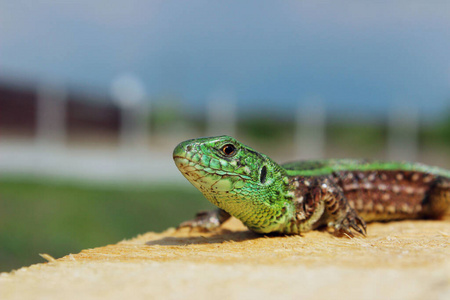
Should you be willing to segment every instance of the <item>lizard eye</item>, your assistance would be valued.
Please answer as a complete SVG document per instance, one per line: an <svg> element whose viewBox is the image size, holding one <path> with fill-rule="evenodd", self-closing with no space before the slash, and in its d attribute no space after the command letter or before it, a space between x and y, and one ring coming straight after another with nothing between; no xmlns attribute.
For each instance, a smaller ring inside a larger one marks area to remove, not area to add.
<svg viewBox="0 0 450 300"><path fill-rule="evenodd" d="M236 147L235 146L231 144L228 144L222 147L222 149L223 154L227 155L225 156L230 156L234 154L235 154L236 150Z"/></svg>

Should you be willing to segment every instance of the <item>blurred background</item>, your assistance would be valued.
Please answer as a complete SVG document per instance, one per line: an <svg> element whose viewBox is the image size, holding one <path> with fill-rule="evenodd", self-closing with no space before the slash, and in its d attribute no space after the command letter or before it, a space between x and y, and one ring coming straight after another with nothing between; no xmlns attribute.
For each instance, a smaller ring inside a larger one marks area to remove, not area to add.
<svg viewBox="0 0 450 300"><path fill-rule="evenodd" d="M168 1L122 0L36 1L0 0L0 272L43 261L37 254L44 253L57 257L129 238L148 231L160 231L193 217L196 211L212 207L179 173L172 160L172 150L180 141L201 136L229 134L282 163L298 159L356 157L418 161L450 169L450 5L448 1L384 1L370 2L348 1Z"/></svg>

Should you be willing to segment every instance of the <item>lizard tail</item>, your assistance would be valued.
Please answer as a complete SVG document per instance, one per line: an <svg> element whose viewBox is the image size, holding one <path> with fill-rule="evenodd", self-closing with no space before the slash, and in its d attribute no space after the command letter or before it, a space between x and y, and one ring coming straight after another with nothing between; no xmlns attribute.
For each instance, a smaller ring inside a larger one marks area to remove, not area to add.
<svg viewBox="0 0 450 300"><path fill-rule="evenodd" d="M439 177L436 182L434 186L430 190L428 196L424 202L426 208L425 213L426 217L437 219L443 218L449 212L450 206L450 178L443 177Z"/></svg>

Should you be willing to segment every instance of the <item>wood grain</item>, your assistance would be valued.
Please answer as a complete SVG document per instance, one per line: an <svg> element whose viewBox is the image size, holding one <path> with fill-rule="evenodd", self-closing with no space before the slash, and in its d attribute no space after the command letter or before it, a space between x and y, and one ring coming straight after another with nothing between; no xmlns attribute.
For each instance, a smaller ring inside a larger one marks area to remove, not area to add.
<svg viewBox="0 0 450 300"><path fill-rule="evenodd" d="M130 240L125 240L114 245L84 250L78 254L71 254L51 262L35 265L0 275L0 299L122 299L129 297L136 299L271 299L279 298L322 299L450 299L450 218L439 221L407 221L387 223L376 223L368 225L368 236L364 238L337 238L324 231L314 231L301 236L260 236L250 232L236 219L229 220L222 229L212 233L193 232L186 229L179 230L169 229L162 233L147 233Z"/></svg>

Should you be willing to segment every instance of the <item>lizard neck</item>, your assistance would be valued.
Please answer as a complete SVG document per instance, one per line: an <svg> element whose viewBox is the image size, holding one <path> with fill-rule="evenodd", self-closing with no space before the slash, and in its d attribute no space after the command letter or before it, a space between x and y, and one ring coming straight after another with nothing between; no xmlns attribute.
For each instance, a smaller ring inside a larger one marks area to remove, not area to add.
<svg viewBox="0 0 450 300"><path fill-rule="evenodd" d="M290 221L294 215L295 209L292 200L292 193L288 190L284 180L280 180L269 188L263 188L261 187L255 188L250 185L245 185L232 191L225 193L221 193L214 195L209 194L206 198L211 202L240 220L250 229L259 233L267 233L277 231L281 231Z"/></svg>

